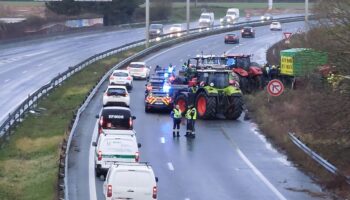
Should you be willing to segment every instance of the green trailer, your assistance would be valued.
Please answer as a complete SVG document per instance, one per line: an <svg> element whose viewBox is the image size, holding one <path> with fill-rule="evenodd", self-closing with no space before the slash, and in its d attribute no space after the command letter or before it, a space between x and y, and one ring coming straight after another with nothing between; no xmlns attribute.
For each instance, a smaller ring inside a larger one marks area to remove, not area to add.
<svg viewBox="0 0 350 200"><path fill-rule="evenodd" d="M327 64L328 60L328 58L327 53L313 50L314 49L298 48L294 48L292 49L284 50L280 52L281 58L281 72L280 70L281 75L284 75L296 77L304 76L310 73L316 69L319 66Z"/></svg>

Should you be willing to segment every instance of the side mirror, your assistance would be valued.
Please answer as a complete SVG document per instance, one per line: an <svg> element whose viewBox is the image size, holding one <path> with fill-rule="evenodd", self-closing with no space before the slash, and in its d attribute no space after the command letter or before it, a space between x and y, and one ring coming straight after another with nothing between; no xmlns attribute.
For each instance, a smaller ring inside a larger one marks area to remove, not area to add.
<svg viewBox="0 0 350 200"><path fill-rule="evenodd" d="M98 119L99 119L99 115L96 115L95 118Z"/></svg>
<svg viewBox="0 0 350 200"><path fill-rule="evenodd" d="M158 177L155 177L155 181L158 182L159 181Z"/></svg>
<svg viewBox="0 0 350 200"><path fill-rule="evenodd" d="M142 143L138 143L138 148L141 148L142 145L140 144Z"/></svg>
<svg viewBox="0 0 350 200"><path fill-rule="evenodd" d="M136 116L132 116L132 119L135 120L136 118Z"/></svg>
<svg viewBox="0 0 350 200"><path fill-rule="evenodd" d="M97 143L96 142L92 142L92 146L96 147L97 145Z"/></svg>

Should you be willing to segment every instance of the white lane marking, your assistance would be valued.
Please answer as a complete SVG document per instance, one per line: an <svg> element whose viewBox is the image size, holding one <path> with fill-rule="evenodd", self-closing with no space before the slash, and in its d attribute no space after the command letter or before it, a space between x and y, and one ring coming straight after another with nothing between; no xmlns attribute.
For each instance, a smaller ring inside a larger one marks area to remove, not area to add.
<svg viewBox="0 0 350 200"><path fill-rule="evenodd" d="M185 200L190 200L190 198L185 198Z"/></svg>
<svg viewBox="0 0 350 200"><path fill-rule="evenodd" d="M165 138L163 137L162 138L161 136L160 141L163 145L165 142Z"/></svg>
<svg viewBox="0 0 350 200"><path fill-rule="evenodd" d="M6 79L4 82L6 83L10 81L12 79Z"/></svg>
<svg viewBox="0 0 350 200"><path fill-rule="evenodd" d="M149 61L154 59L155 58L160 56L161 55L173 50L189 44L189 42L184 42L186 43L173 47L161 52L154 55L149 58L148 57L145 61L144 59L144 62L149 62ZM206 38L195 39L197 40L192 40L191 43L196 42L201 40L205 40L209 38L204 37ZM197 50L198 52L201 50Z"/></svg>
<svg viewBox="0 0 350 200"><path fill-rule="evenodd" d="M92 147L92 142L96 140L98 129L98 121L97 119L95 126L93 134L91 138L90 144L89 155L89 192L90 200L97 200L97 195L95 179L94 166L94 150L95 150L93 146Z"/></svg>
<svg viewBox="0 0 350 200"><path fill-rule="evenodd" d="M27 70L23 70L25 71L22 71L22 75L23 74L27 73Z"/></svg>
<svg viewBox="0 0 350 200"><path fill-rule="evenodd" d="M240 157L248 166L254 173L269 189L281 200L287 200L267 178L258 170L244 154L239 148L236 143L232 140L224 130L222 127L222 132L227 139L228 139L231 144L235 149Z"/></svg>
<svg viewBox="0 0 350 200"><path fill-rule="evenodd" d="M170 171L174 171L174 168L171 162L168 162L167 164Z"/></svg>

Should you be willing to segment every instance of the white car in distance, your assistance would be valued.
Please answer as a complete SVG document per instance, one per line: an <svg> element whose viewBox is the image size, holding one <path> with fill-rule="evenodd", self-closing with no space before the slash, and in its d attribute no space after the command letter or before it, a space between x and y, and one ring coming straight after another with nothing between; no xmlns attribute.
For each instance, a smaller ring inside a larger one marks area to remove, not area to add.
<svg viewBox="0 0 350 200"><path fill-rule="evenodd" d="M125 86L121 86L112 85L108 86L103 96L103 106L113 105L114 106L125 106L129 107L130 103L130 96Z"/></svg>
<svg viewBox="0 0 350 200"><path fill-rule="evenodd" d="M109 79L109 84L112 85L122 85L127 87L127 89L132 89L133 85L133 78L130 74L128 70L114 70Z"/></svg>
<svg viewBox="0 0 350 200"><path fill-rule="evenodd" d="M270 30L273 30L271 31L276 30L280 30L278 31L282 30L282 26L280 22L276 21L273 21L270 26Z"/></svg>
<svg viewBox="0 0 350 200"><path fill-rule="evenodd" d="M143 200L157 200L157 184L158 178L154 174L152 167L145 163L133 163L127 164L123 164L113 165L109 170L105 181L103 185L103 190L106 200L122 199Z"/></svg>
<svg viewBox="0 0 350 200"><path fill-rule="evenodd" d="M100 177L101 175L106 176L108 170L111 166L119 163L120 162L139 162L139 152L138 148L140 148L142 144L137 143L136 136L134 135L125 135L105 134L101 134L97 142L93 142L92 145L96 147L95 152L95 173L97 177Z"/></svg>
<svg viewBox="0 0 350 200"><path fill-rule="evenodd" d="M183 34L179 32L183 31L182 30L182 24L173 24L170 28L170 37L175 37L173 36L179 37Z"/></svg>
<svg viewBox="0 0 350 200"><path fill-rule="evenodd" d="M130 74L133 78L146 79L149 77L150 71L150 67L147 66L145 62L131 62L127 68Z"/></svg>

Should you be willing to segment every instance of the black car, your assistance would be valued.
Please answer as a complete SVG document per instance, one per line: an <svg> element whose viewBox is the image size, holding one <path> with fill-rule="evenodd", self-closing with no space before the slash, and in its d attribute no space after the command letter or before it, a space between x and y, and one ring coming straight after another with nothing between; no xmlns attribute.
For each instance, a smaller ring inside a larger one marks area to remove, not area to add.
<svg viewBox="0 0 350 200"><path fill-rule="evenodd" d="M155 109L160 110L171 111L173 108L173 99L168 95L170 94L166 92L161 89L151 89L145 97L145 112L148 112Z"/></svg>
<svg viewBox="0 0 350 200"><path fill-rule="evenodd" d="M133 125L132 121L137 118L131 115L131 113L130 109L126 107L112 106L110 107L103 107L103 108L100 114L95 117L99 119L98 127L98 131L100 135L104 130L133 130Z"/></svg>
<svg viewBox="0 0 350 200"><path fill-rule="evenodd" d="M160 36L163 35L163 25L161 24L151 24L149 28L149 34L150 38L155 38Z"/></svg>
<svg viewBox="0 0 350 200"><path fill-rule="evenodd" d="M232 43L234 44L239 43L239 36L233 33L229 34L226 34L225 37L224 41L226 45L228 43Z"/></svg>
<svg viewBox="0 0 350 200"><path fill-rule="evenodd" d="M253 27L244 27L241 31L241 37L244 38L249 37L254 38L255 36L255 31Z"/></svg>

